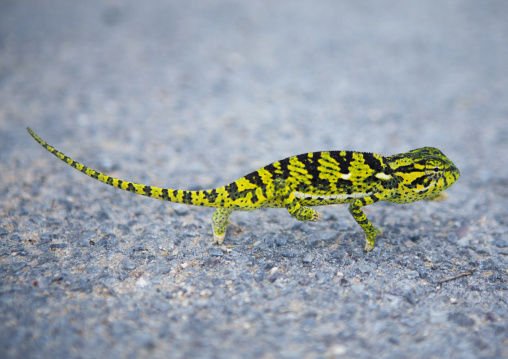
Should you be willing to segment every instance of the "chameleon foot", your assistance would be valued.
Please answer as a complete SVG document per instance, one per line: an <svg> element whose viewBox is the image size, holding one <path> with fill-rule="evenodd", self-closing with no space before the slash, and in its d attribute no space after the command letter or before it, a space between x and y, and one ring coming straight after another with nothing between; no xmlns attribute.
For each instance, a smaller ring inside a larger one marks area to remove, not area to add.
<svg viewBox="0 0 508 359"><path fill-rule="evenodd" d="M218 208L214 213L212 220L212 227L214 239L213 244L221 245L224 241L225 236L227 227L229 223L228 219L233 210L226 208Z"/></svg>
<svg viewBox="0 0 508 359"><path fill-rule="evenodd" d="M439 202L444 201L448 198L448 194L444 192L442 192L437 195L433 197L426 199L428 201L435 201Z"/></svg>
<svg viewBox="0 0 508 359"><path fill-rule="evenodd" d="M373 250L374 248L374 244L372 244L368 242L367 242L364 249L365 249L366 252L369 252Z"/></svg>
<svg viewBox="0 0 508 359"><path fill-rule="evenodd" d="M223 244L225 237L225 233L223 234L218 234L214 233L214 238L212 244L214 244L219 245L219 246Z"/></svg>
<svg viewBox="0 0 508 359"><path fill-rule="evenodd" d="M322 219L322 214L315 210L313 210L314 214L313 219L310 221L315 222L316 222Z"/></svg>
<svg viewBox="0 0 508 359"><path fill-rule="evenodd" d="M376 237L381 235L382 233L381 229L375 228L374 227L374 231L368 232L366 232L366 240L365 251L368 252L372 251L374 249Z"/></svg>

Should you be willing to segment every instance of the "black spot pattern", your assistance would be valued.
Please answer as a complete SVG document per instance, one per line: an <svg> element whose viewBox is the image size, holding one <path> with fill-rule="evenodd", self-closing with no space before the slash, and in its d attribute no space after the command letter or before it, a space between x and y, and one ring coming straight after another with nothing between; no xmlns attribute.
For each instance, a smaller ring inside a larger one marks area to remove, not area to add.
<svg viewBox="0 0 508 359"><path fill-rule="evenodd" d="M377 173L382 173L384 170L384 166L382 162L371 153L363 153L363 157L366 164L373 170Z"/></svg>
<svg viewBox="0 0 508 359"><path fill-rule="evenodd" d="M191 204L193 203L192 198L192 191L183 191L182 202L186 204Z"/></svg>
<svg viewBox="0 0 508 359"><path fill-rule="evenodd" d="M244 177L249 181L249 182L259 187L263 186L263 182L260 175L258 171L254 171ZM270 173L272 173L271 171Z"/></svg>
<svg viewBox="0 0 508 359"><path fill-rule="evenodd" d="M216 189L212 189L212 190L203 191L203 192L205 199L207 199L209 203L215 203L218 197L218 194Z"/></svg>
<svg viewBox="0 0 508 359"><path fill-rule="evenodd" d="M351 151L344 151L346 155L342 156L339 154L343 151L331 151L330 153L330 157L334 159L339 165L340 171L340 173L345 174L349 173L350 172L350 168L349 167L353 160L353 152Z"/></svg>

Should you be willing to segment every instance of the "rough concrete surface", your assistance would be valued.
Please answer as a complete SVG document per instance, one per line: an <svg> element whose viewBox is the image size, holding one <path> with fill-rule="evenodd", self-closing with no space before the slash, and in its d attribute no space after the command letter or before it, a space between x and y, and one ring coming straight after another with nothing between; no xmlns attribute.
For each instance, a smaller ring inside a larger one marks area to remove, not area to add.
<svg viewBox="0 0 508 359"><path fill-rule="evenodd" d="M139 358L508 358L508 1L394 1L131 1L3 0L0 4L0 350L1 358ZM462 177L448 192L449 200L402 205L379 203L366 208L367 216L385 232L371 253L363 252L364 236L343 205L322 208L323 220L318 223L299 223L282 210L264 210L234 214L224 247L211 245L211 210L156 201L105 186L71 169L38 146L25 131L27 124L58 149L88 165L127 180L173 188L194 189L223 185L275 160L303 152L336 149L368 151L389 155L424 146L438 147L458 165Z"/></svg>

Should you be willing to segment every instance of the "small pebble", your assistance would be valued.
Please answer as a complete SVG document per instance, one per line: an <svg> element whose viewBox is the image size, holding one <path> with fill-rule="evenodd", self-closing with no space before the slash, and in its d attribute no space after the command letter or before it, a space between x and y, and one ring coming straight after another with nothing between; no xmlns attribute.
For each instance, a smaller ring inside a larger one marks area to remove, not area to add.
<svg viewBox="0 0 508 359"><path fill-rule="evenodd" d="M223 251L219 248L215 246L213 247L209 247L207 251L210 256L222 257L224 255Z"/></svg>
<svg viewBox="0 0 508 359"><path fill-rule="evenodd" d="M302 260L302 262L306 264L310 263L314 260L314 256L311 254L313 253L307 252L304 256Z"/></svg>
<svg viewBox="0 0 508 359"><path fill-rule="evenodd" d="M120 269L128 271L134 270L137 266L135 262L128 258L124 258L124 259L120 261L119 266Z"/></svg>

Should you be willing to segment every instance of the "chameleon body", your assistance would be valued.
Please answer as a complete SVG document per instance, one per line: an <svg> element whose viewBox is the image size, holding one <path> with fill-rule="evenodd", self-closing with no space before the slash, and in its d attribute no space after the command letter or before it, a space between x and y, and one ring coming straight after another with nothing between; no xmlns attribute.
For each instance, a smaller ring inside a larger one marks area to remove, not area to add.
<svg viewBox="0 0 508 359"><path fill-rule="evenodd" d="M28 132L41 146L72 167L97 180L117 188L149 197L185 204L209 207L217 207L212 220L214 243L223 244L230 214L236 210L246 211L264 208L285 208L295 219L303 221L317 221L322 217L312 206L349 203L349 212L364 231L366 236L366 251L372 250L377 236L381 234L380 230L373 226L362 211L362 207L381 201L400 203L409 203L421 200L438 200L445 197L442 191L449 187L458 179L460 173L456 166L439 150L430 146L387 157L372 153L347 151L327 151L306 153L284 159L270 164L222 187L207 190L193 191L169 189L133 183L109 176L82 165L49 145L29 128Z"/></svg>

